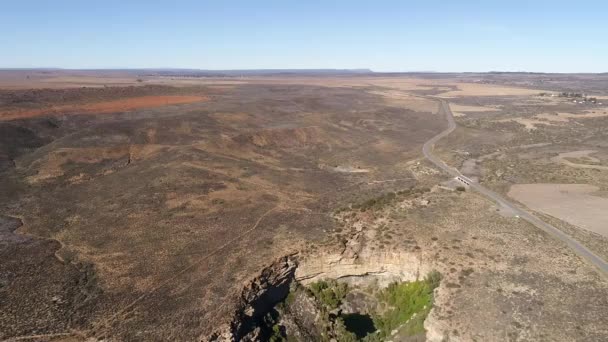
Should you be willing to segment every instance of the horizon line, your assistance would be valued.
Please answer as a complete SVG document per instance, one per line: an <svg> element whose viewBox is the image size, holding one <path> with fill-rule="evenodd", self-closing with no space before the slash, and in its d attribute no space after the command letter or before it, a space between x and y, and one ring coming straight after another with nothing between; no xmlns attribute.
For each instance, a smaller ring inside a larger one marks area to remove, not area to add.
<svg viewBox="0 0 608 342"><path fill-rule="evenodd" d="M324 72L339 71L355 73L394 74L404 73L439 74L489 74L493 73L544 74L608 74L608 71L588 72L566 72L552 71L496 70L474 71L445 71L423 70L396 71L389 70L377 71L370 68L259 68L215 69L209 69L182 67L111 67L89 68L42 67L0 67L0 71L64 71L187 71L210 72L316 72Z"/></svg>

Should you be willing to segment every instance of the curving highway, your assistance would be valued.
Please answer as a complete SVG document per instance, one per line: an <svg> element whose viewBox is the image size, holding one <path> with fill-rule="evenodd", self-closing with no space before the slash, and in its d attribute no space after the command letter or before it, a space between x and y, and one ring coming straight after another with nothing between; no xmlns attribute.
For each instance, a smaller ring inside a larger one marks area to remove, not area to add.
<svg viewBox="0 0 608 342"><path fill-rule="evenodd" d="M466 180L469 187L473 189L497 203L501 206L510 210L523 219L569 246L572 250L597 268L602 276L608 277L608 265L603 259L592 252L583 245L560 230L553 226L541 220L528 212L521 209L497 193L486 188L480 184L469 179L463 175L456 169L449 166L432 153L435 143L452 132L456 128L456 124L448 102L439 98L440 106L439 112L444 114L448 122L448 128L435 136L425 143L423 147L423 153L425 157L439 168L453 176Z"/></svg>

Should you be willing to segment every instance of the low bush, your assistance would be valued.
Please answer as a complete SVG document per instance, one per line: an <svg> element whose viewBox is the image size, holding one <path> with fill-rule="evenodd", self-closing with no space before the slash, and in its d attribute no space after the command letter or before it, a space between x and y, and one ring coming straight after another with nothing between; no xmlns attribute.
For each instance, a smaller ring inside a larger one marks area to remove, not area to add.
<svg viewBox="0 0 608 342"><path fill-rule="evenodd" d="M424 332L423 323L432 306L434 289L438 287L441 280L441 275L438 271L433 271L423 280L401 283L393 283L379 293L379 300L386 305L389 309L382 314L374 317L374 323L379 332L377 333L382 338L387 336L393 330L403 325L408 321L407 330L407 334L412 335ZM414 319L408 322L414 315Z"/></svg>
<svg viewBox="0 0 608 342"><path fill-rule="evenodd" d="M331 310L337 308L345 297L348 292L348 285L345 283L340 283L334 280L321 280L314 283L310 284L309 291L326 309Z"/></svg>

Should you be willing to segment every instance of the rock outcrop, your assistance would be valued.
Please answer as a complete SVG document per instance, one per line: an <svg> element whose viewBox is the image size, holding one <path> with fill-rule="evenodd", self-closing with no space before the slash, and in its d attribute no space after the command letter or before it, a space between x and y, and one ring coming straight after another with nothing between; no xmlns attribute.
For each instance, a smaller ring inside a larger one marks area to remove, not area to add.
<svg viewBox="0 0 608 342"><path fill-rule="evenodd" d="M262 323L264 316L273 309L276 304L284 300L289 293L290 285L295 278L294 276L297 264L293 256L284 256L262 270L261 274L255 278L244 287L236 311L231 320L226 326L222 327L208 338L202 340L215 341L257 341L263 339L262 333L259 328Z"/></svg>
<svg viewBox="0 0 608 342"><path fill-rule="evenodd" d="M366 277L378 282L379 286L384 286L393 281L414 281L432 270L432 264L425 262L426 259L421 252L392 251L373 251L363 248L357 248L357 244L350 239L342 253L324 253L301 259L295 274L295 279L303 284L307 284L324 278L349 280L356 283L365 280Z"/></svg>
<svg viewBox="0 0 608 342"><path fill-rule="evenodd" d="M373 284L383 287L394 281L412 281L422 278L432 270L432 264L422 251L374 251L364 246L362 233L356 233L346 242L341 250L286 256L279 259L266 268L243 289L239 304L229 324L215 332L207 341L258 341L267 340L271 324L266 321L269 313L273 312L276 305L287 298L292 283L305 285L323 279L340 279L356 285ZM290 301L289 310L281 313L281 324L292 334L303 340L317 339L321 333L317 324L319 313L315 303L302 292L296 291Z"/></svg>

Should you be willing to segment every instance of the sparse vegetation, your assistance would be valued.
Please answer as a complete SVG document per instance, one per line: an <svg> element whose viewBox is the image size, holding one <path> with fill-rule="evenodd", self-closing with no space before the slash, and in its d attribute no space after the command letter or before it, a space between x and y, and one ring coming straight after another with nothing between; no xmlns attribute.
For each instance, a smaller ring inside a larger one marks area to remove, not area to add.
<svg viewBox="0 0 608 342"><path fill-rule="evenodd" d="M372 198L360 203L352 205L352 209L358 210L362 212L365 212L369 210L380 210L385 207L389 205L394 203L395 201L404 199L410 196L417 197L431 190L427 187L420 187L418 188L410 188L402 190L395 192L388 192L376 197ZM343 211L344 209L340 210Z"/></svg>
<svg viewBox="0 0 608 342"><path fill-rule="evenodd" d="M374 317L375 326L380 330L377 334L384 338L392 331L401 327L408 323L407 328L408 334L412 335L424 332L423 323L431 308L433 303L433 290L438 287L441 279L441 275L438 271L433 271L423 280L401 283L392 283L378 294L380 302L384 304L386 308L385 312ZM415 316L415 320L408 322Z"/></svg>
<svg viewBox="0 0 608 342"><path fill-rule="evenodd" d="M282 86L258 84L252 79L243 84L216 87L212 84L194 87L145 86L133 77L130 87L1 91L2 111L47 113L48 108L99 108L100 102L113 104L105 115L79 115L12 120L0 124L0 166L8 169L0 181L2 206L27 220L23 239L1 245L5 258L0 271L12 277L0 280L4 311L12 313L0 322L0 340L29 334L35 325L38 334L86 330L92 322L109 320L107 337L116 340L154 340L160 336L189 341L217 328L236 310L243 281L268 260L304 245L309 256L347 250L348 256L391 255L397 251L431 259L447 271L441 298L448 302L437 314L466 341L473 335L497 337L466 319L482 320L485 312L465 306L478 296L501 295L505 311L524 307L538 313L536 299L546 302L542 317L520 310L522 322L531 322L520 327L528 337L552 340L573 340L571 323L587 327L588 339L598 339L602 322L588 317L605 317L604 307L586 306L588 314L579 315L577 297L600 303L606 287L586 275L581 282L575 275L591 273L587 266L517 220L503 216L479 196L463 196L464 186L451 193L440 187L428 195L429 188L447 179L424 161L406 160L420 154L420 143L445 128L445 122L425 108L412 111L401 88L398 103L370 96L363 88L323 87L311 84ZM573 169L548 160L563 149L596 149L599 162L569 160L578 163L605 165L605 118L583 114L593 110L606 113L604 107L577 104L585 97L567 99L534 97L529 94L495 97L496 87L469 89L466 78L450 86L461 93L448 101L497 110L465 114L457 119L459 128L435 147L449 165L457 167L468 158L480 158L480 180L500 193L514 183L593 183L606 190L606 173L591 169ZM417 282L394 284L376 298L377 287L365 297L382 303L382 310L345 303L363 289L328 280L290 293L276 309L282 314L305 302L320 321L311 320L327 340L350 341L363 338L352 331L345 313L364 308L382 333L365 335L364 341L386 340L393 328L400 335L418 335L433 303L432 290L440 281L437 273ZM516 123L495 123L497 117L530 116L545 112L551 120L529 132ZM273 341L288 341L285 316L268 320L263 337ZM131 98L199 96L209 100L164 108L166 100L144 101L134 107ZM538 295L532 301L522 293L514 295L510 283L523 283ZM605 93L578 85L551 88L596 94L604 101ZM315 166L320 165L352 165L352 174ZM120 324L111 318L130 303ZM499 324L512 325L508 314L495 317ZM155 317L163 317L163 325L144 314L151 307ZM553 266L556 257L569 266L565 271ZM539 143L551 145L517 150L516 146ZM605 250L604 240L593 238L599 251ZM200 297L201 293L208 293L209 301L183 300ZM84 252L90 265L76 264ZM332 223L325 213L338 207ZM564 325L563 333L553 333L552 327ZM555 114L573 108L570 117ZM30 176L48 176L32 184ZM183 317L201 317L194 325ZM470 90L487 94L469 98ZM454 149L468 152L450 158ZM143 297L139 289L155 289ZM55 256L63 257L66 263L58 263ZM172 292L178 283L179 297ZM542 291L551 286L551 296Z"/></svg>
<svg viewBox="0 0 608 342"><path fill-rule="evenodd" d="M316 282L309 285L310 294L316 298L321 304L325 309L332 310L338 307L348 292L348 285L342 282L338 282L335 280L320 280Z"/></svg>
<svg viewBox="0 0 608 342"><path fill-rule="evenodd" d="M355 341L364 341L368 342L383 341L395 329L399 329L402 336L410 336L424 333L424 322L432 307L434 289L438 287L442 277L439 272L433 271L422 280L398 283L393 283L378 292L377 285L370 285L364 289L368 293L376 293L375 297L379 304L378 311L369 315L349 314L342 314L336 310L341 306L350 290L346 283L339 282L335 280L320 280L311 284L305 288L298 286L292 287L291 292L279 307L281 311L288 309L293 302L298 292L304 290L307 295L315 298L319 306L320 314L317 323L321 329L323 342L332 340L348 342ZM272 329L272 341L283 341L289 338L279 324L277 318L268 317L267 322Z"/></svg>
<svg viewBox="0 0 608 342"><path fill-rule="evenodd" d="M278 324L276 324L272 326L272 334L269 339L270 342L282 342L287 341L284 337L282 332L281 330L281 326Z"/></svg>

